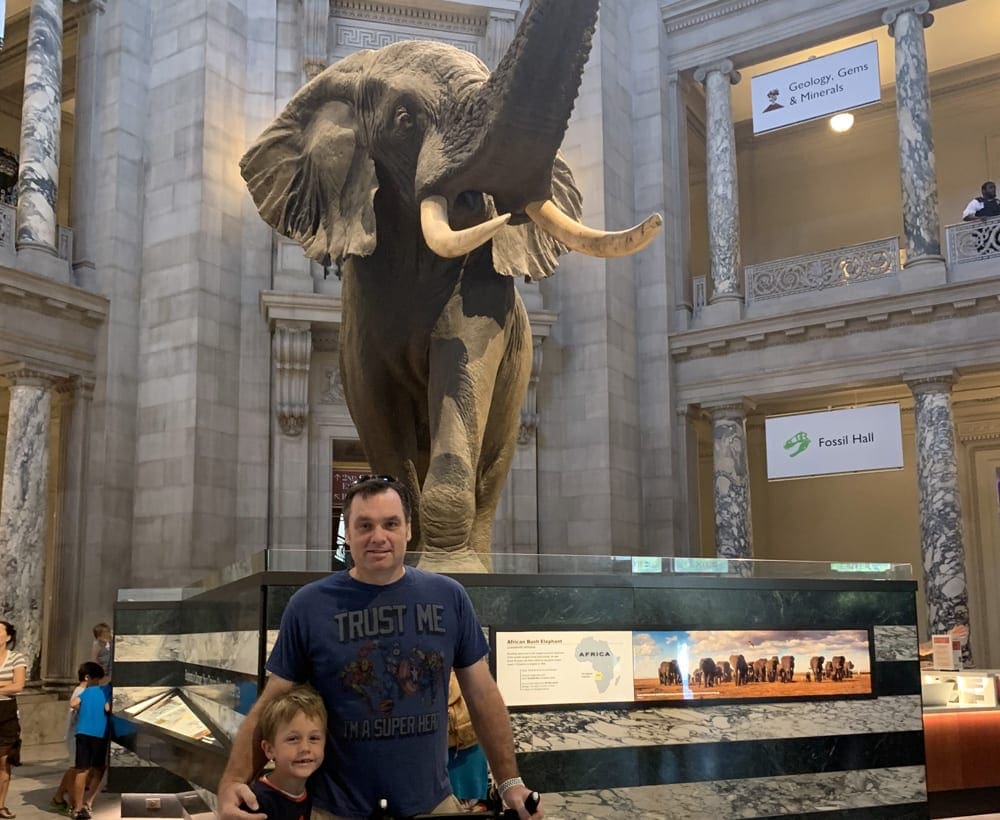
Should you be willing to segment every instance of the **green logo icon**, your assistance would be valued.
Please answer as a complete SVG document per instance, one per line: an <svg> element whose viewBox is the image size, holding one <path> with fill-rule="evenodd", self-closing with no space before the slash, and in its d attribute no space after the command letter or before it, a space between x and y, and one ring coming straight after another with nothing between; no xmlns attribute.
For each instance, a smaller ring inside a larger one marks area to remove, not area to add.
<svg viewBox="0 0 1000 820"><path fill-rule="evenodd" d="M796 448L794 451L789 453L789 457L794 457L805 451L810 446L811 441L805 432L800 431L784 443L784 449L789 450Z"/></svg>

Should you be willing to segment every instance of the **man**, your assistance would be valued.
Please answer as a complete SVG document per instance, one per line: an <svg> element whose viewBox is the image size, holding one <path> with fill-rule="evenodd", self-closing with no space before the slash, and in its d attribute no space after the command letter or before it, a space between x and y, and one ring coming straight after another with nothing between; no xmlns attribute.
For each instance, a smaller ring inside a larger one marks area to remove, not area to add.
<svg viewBox="0 0 1000 820"><path fill-rule="evenodd" d="M263 763L257 729L260 710L269 700L306 681L320 691L330 716L324 765L310 780L314 820L366 819L384 797L393 816L461 810L450 789L446 764L447 692L450 668L454 667L477 734L489 760L503 800L525 820L530 817L523 803L530 793L518 776L508 712L485 660L489 648L465 590L454 580L403 565L411 530L411 507L407 488L390 476L365 476L347 490L344 507L347 541L355 567L304 586L291 598L282 619L278 639L266 666L271 676L237 734L219 789L218 813L223 820L263 820L263 815L240 811L240 801L253 808L258 805L247 783Z"/></svg>
<svg viewBox="0 0 1000 820"><path fill-rule="evenodd" d="M973 198L963 212L963 221L972 221L1000 216L1000 202L996 195L996 184L992 181L985 181L981 187L982 196Z"/></svg>

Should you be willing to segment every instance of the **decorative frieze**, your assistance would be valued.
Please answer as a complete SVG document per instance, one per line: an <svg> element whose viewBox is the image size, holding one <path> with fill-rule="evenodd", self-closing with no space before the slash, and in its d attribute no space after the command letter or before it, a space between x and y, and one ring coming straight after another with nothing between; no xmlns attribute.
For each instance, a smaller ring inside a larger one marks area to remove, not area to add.
<svg viewBox="0 0 1000 820"><path fill-rule="evenodd" d="M384 23L403 27L432 29L438 31L455 33L478 37L485 36L487 21L486 17L457 14L420 8L415 8L370 2L356 2L352 0L337 0L331 4L331 16L337 18Z"/></svg>
<svg viewBox="0 0 1000 820"><path fill-rule="evenodd" d="M731 0L727 2L713 2L709 4L701 4L696 9L686 8L679 12L669 5L663 6L662 15L665 29L668 34L704 24L745 10L761 4L766 0Z"/></svg>
<svg viewBox="0 0 1000 820"><path fill-rule="evenodd" d="M404 31L392 31L359 26L349 26L338 24L336 30L336 47L351 51L367 49L375 50L395 43L413 39L412 33ZM434 37L435 41L450 45L478 56L479 48L475 42L438 37Z"/></svg>

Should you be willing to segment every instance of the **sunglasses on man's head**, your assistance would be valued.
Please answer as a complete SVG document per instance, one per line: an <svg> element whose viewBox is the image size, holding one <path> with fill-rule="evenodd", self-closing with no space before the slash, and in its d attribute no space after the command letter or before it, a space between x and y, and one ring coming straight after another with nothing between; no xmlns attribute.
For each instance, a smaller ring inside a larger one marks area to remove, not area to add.
<svg viewBox="0 0 1000 820"><path fill-rule="evenodd" d="M373 474L369 475L365 474L360 476L352 482L352 486L367 482L374 481L385 483L398 483L398 481L395 477L388 475L379 475Z"/></svg>

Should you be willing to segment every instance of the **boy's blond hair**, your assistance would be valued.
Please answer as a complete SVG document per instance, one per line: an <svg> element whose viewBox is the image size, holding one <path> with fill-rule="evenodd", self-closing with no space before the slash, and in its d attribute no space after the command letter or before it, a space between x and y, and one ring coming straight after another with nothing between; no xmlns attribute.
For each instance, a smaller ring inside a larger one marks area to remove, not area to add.
<svg viewBox="0 0 1000 820"><path fill-rule="evenodd" d="M100 622L95 624L92 630L94 636L96 640L109 639L112 635L112 631L110 625L105 622Z"/></svg>
<svg viewBox="0 0 1000 820"><path fill-rule="evenodd" d="M262 709L258 723L262 739L273 745L280 725L288 723L301 711L308 717L315 719L326 730L328 716L321 696L310 685L299 685L267 702Z"/></svg>

